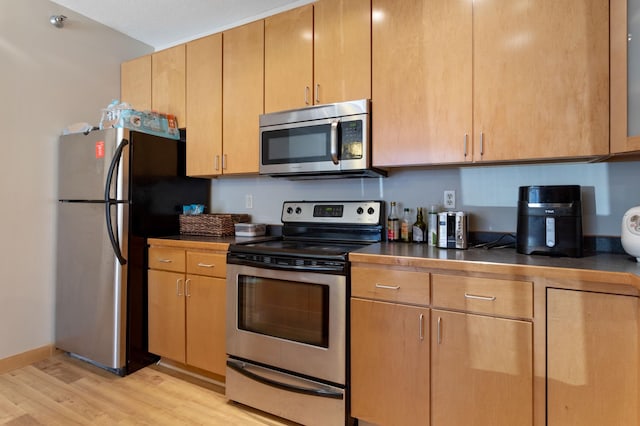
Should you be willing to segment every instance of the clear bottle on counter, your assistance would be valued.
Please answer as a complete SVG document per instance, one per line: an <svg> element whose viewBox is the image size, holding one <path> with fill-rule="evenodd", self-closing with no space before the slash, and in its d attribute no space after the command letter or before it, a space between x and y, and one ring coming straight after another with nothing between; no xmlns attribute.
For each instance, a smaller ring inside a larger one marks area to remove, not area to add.
<svg viewBox="0 0 640 426"><path fill-rule="evenodd" d="M400 222L397 214L396 207L396 202L393 201L390 203L391 207L390 212L388 216L387 225L387 240L391 242L395 241L399 241L400 237Z"/></svg>
<svg viewBox="0 0 640 426"><path fill-rule="evenodd" d="M400 237L401 241L406 242L412 242L412 227L410 215L410 208L403 208L403 217L400 226Z"/></svg>
<svg viewBox="0 0 640 426"><path fill-rule="evenodd" d="M423 217L422 208L418 206L417 211L417 217L416 221L413 225L412 230L412 241L416 243L425 243L427 225L424 221Z"/></svg>
<svg viewBox="0 0 640 426"><path fill-rule="evenodd" d="M438 240L438 210L439 210L437 205L430 205L427 216L427 239L428 245L433 246L437 246Z"/></svg>

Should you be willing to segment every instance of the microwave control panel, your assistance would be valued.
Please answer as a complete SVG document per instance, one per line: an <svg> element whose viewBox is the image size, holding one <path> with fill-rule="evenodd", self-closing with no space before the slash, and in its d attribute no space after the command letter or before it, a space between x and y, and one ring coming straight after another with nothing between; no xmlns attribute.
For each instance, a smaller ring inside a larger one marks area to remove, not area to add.
<svg viewBox="0 0 640 426"><path fill-rule="evenodd" d="M359 119L358 120L346 121L342 121L340 124L340 129L342 149L341 159L361 159L363 155L363 142L364 138L363 129L363 120Z"/></svg>

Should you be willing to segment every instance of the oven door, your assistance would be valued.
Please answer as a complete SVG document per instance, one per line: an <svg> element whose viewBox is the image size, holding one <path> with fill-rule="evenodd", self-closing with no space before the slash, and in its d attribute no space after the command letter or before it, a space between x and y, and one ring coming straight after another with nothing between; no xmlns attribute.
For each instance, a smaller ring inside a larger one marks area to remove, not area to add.
<svg viewBox="0 0 640 426"><path fill-rule="evenodd" d="M346 361L347 293L346 276L306 272L275 270L244 265L228 264L227 269L227 295L226 348L229 356L239 358L344 386L346 382Z"/></svg>

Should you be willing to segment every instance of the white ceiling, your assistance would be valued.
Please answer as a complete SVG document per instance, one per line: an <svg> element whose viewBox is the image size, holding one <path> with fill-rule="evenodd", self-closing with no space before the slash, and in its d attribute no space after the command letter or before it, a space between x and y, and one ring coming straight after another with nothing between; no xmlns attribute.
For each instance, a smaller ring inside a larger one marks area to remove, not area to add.
<svg viewBox="0 0 640 426"><path fill-rule="evenodd" d="M188 41L199 37L217 32L305 4L310 3L316 0L146 0L52 0L52 2L107 26L149 45L158 50ZM72 15L67 17L70 24L73 19ZM61 10L62 15L67 12Z"/></svg>

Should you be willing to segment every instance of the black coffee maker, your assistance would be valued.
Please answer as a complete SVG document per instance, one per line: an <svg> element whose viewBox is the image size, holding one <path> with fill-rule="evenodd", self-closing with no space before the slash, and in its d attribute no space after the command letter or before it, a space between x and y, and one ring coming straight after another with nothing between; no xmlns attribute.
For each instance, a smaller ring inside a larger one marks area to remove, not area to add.
<svg viewBox="0 0 640 426"><path fill-rule="evenodd" d="M542 254L556 256L583 257L582 214L581 191L580 185L557 185L555 186L520 186L519 191L517 231L516 238L516 251L525 254Z"/></svg>

